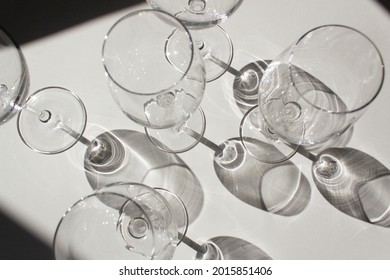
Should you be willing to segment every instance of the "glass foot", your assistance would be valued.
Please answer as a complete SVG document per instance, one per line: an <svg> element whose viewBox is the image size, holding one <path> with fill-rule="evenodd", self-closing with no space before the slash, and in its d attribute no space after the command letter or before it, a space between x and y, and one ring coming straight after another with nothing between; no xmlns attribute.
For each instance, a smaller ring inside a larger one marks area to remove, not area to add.
<svg viewBox="0 0 390 280"><path fill-rule="evenodd" d="M66 89L58 87L48 87L38 91L29 97L25 106L20 112L18 118L18 131L25 144L32 149L38 152L46 154L55 154L65 151L73 146L82 137L86 124L86 112L83 102L73 93Z"/></svg>
<svg viewBox="0 0 390 280"><path fill-rule="evenodd" d="M203 244L207 246L207 250L206 253L197 253L195 259L198 260L223 260L223 255L221 251L218 246L214 243L210 241L207 241Z"/></svg>

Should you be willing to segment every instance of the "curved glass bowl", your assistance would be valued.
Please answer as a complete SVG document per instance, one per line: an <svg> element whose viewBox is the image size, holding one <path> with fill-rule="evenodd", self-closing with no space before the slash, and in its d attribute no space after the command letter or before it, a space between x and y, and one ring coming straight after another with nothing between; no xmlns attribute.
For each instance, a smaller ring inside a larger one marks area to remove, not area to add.
<svg viewBox="0 0 390 280"><path fill-rule="evenodd" d="M118 20L107 33L103 45L103 63L108 79L110 89L114 99L125 115L135 122L145 127L158 129L171 127L187 120L198 107L203 97L205 86L205 72L203 62L198 49L194 45L191 35L185 26L177 19L171 15L161 11L153 10L141 10L129 14Z"/></svg>
<svg viewBox="0 0 390 280"><path fill-rule="evenodd" d="M202 0L147 0L151 7L165 11L179 19L190 29L202 29L214 26L225 21L231 14L235 12L243 1L244 0L214 0L212 1Z"/></svg>
<svg viewBox="0 0 390 280"><path fill-rule="evenodd" d="M151 259L171 259L179 241L178 228L175 217L165 198L154 189L144 185L135 183L116 183L100 189L92 194L81 199L68 209L57 226L53 246L56 259L132 259L136 260Z"/></svg>
<svg viewBox="0 0 390 280"><path fill-rule="evenodd" d="M35 151L46 154L56 154L67 150L77 143L84 132L86 125L87 113L84 105L80 98L72 92L67 89L60 87L46 87L32 94L27 100L18 116L18 131L21 138L26 145Z"/></svg>
<svg viewBox="0 0 390 280"><path fill-rule="evenodd" d="M2 69L0 76L0 125L6 122L18 112L19 108L25 101L27 97L29 88L29 77L28 68L23 53L19 47L0 26L0 69Z"/></svg>
<svg viewBox="0 0 390 280"><path fill-rule="evenodd" d="M384 64L380 52L372 41L361 32L349 27L340 25L325 25L310 30L300 38L278 57L270 63L264 73L259 86L259 107L265 121L272 130L281 138L290 143L307 147L326 142L332 138L337 138L350 128L361 116L376 97L382 87L384 76Z"/></svg>

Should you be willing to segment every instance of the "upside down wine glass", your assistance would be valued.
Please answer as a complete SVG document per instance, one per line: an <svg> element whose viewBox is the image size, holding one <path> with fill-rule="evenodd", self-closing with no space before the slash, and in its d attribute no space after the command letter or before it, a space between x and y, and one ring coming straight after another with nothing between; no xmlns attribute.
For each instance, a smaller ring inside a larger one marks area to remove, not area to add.
<svg viewBox="0 0 390 280"><path fill-rule="evenodd" d="M117 21L111 28L105 38L103 46L103 62L112 95L117 104L130 119L143 126L150 140L158 147L164 151L178 153L187 151L200 142L204 143L220 154L223 149L204 138L204 134L206 123L204 113L199 106L205 90L205 74L203 62L198 49L195 46L191 36L186 27L176 18L165 12L156 10L142 10L128 14Z"/></svg>
<svg viewBox="0 0 390 280"><path fill-rule="evenodd" d="M182 201L174 194L164 189L155 189L141 184L120 182L104 187L81 199L68 209L61 219L57 227L53 243L55 259L136 259L140 260L151 259L171 259L180 242L185 243L195 250L197 259L217 259L222 258L220 251L214 243L208 241L202 245L197 243L186 236L188 221L187 211ZM169 196L169 201L174 200L180 210L174 212L166 197ZM180 219L183 223L179 224Z"/></svg>
<svg viewBox="0 0 390 280"><path fill-rule="evenodd" d="M233 57L233 45L228 35L219 25L221 23L227 20L239 7L243 0L154 0L147 0L151 7L164 11L174 16L182 22L191 32L193 38L203 57L206 71L206 79L209 83L223 75L230 65Z"/></svg>
<svg viewBox="0 0 390 280"><path fill-rule="evenodd" d="M84 103L72 92L62 87L48 87L40 89L28 97L29 85L29 74L27 64L23 54L19 47L4 30L0 29L0 66L2 70L0 80L0 125L11 119L14 115L18 114L18 131L21 138L26 145L35 151L45 154L56 154L67 150L78 142L88 145L88 158L93 168L102 171L110 169L119 164L121 146L117 140L108 137L95 139L91 142L83 136L87 117Z"/></svg>
<svg viewBox="0 0 390 280"><path fill-rule="evenodd" d="M334 145L342 139L377 96L382 86L384 77L384 65L380 52L372 41L362 33L350 27L338 25L327 25L314 28L306 33L267 66L259 85L259 93L258 106L253 108L244 116L240 128L240 136L249 153L260 161L271 163L277 163L285 160L294 155L297 151L323 149ZM249 145L254 139L269 142L283 152L283 156L271 150L265 150L260 153L251 150Z"/></svg>

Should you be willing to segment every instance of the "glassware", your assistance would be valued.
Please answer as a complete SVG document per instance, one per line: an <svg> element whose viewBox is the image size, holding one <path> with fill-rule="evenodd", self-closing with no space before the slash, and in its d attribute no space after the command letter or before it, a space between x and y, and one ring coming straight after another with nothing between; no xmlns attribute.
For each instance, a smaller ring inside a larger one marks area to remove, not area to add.
<svg viewBox="0 0 390 280"><path fill-rule="evenodd" d="M277 58L270 63L264 73L259 86L259 99L258 108L253 108L244 118L240 128L240 132L244 145L254 139L264 138L271 143L283 145L288 152L284 152L284 157L273 157L272 153L255 154L249 151L253 155L260 160L271 163L286 160L296 152L299 146L303 146L306 150L331 146L343 136L361 116L379 93L384 79L384 65L380 52L371 40L360 32L350 27L338 25L327 25L314 28L305 34Z"/></svg>
<svg viewBox="0 0 390 280"><path fill-rule="evenodd" d="M73 92L61 87L48 87L40 89L28 97L29 87L29 74L27 64L23 54L19 47L4 30L0 29L0 66L2 70L0 78L0 124L6 123L18 112L18 131L21 138L26 145L35 151L46 154L56 154L67 150L78 142L88 145L88 157L92 167L100 171L111 171L119 166L122 161L122 153L123 149L117 140L108 137L95 139L91 142L83 136L87 117L84 104Z"/></svg>
<svg viewBox="0 0 390 280"><path fill-rule="evenodd" d="M111 172L119 168L123 164L124 158L124 148L118 139L111 137L107 134L99 136L92 140L90 140L83 136L86 125L87 115L85 107L82 101L79 97L69 90L61 87L47 87L39 90L29 96L25 104L16 108L19 110L18 119L18 131L21 138L28 147L37 152L45 154L55 154L63 152L67 150L79 142L83 144L87 147L86 154L88 161L88 166L99 172Z"/></svg>
<svg viewBox="0 0 390 280"><path fill-rule="evenodd" d="M103 46L103 62L112 95L117 104L130 119L150 130L169 129L163 140L164 144L174 143L179 150L188 150L200 141L179 133L180 129L187 121L191 121L194 130L203 136L205 125L205 121L201 112L197 110L203 97L205 86L204 66L198 50L194 47L192 39L186 27L175 18L164 12L153 10L141 10L129 14L118 20L111 28L105 38Z"/></svg>
<svg viewBox="0 0 390 280"><path fill-rule="evenodd" d="M105 38L103 46L103 62L112 95L117 104L130 119L143 126L149 138L157 147L166 152L179 153L187 151L200 142L204 144L216 152L217 159L230 162L236 158L234 148L224 144L222 148L204 137L206 122L204 114L199 105L203 96L205 88L205 73L202 59L198 50L194 45L192 38L186 27L176 18L165 12L156 10L141 10L129 14L118 20L111 28Z"/></svg>
<svg viewBox="0 0 390 280"><path fill-rule="evenodd" d="M212 81L220 77L230 66L233 56L233 45L228 35L219 25L221 23L227 20L239 7L243 0L175 0L147 0L151 7L162 10L178 18L186 27L190 29L197 46L200 50L204 60L206 71L206 77L208 82Z"/></svg>
<svg viewBox="0 0 390 280"><path fill-rule="evenodd" d="M162 189L154 189L142 184L120 182L102 188L92 194L81 199L68 209L58 224L53 243L55 259L171 259L178 244L182 241L198 252L198 257L211 256L208 243L200 245L186 236L187 223L180 229L177 222L178 215L187 222L188 218L185 206L177 196L172 193ZM181 207L179 211L173 211L167 200L168 196L170 201L174 198Z"/></svg>

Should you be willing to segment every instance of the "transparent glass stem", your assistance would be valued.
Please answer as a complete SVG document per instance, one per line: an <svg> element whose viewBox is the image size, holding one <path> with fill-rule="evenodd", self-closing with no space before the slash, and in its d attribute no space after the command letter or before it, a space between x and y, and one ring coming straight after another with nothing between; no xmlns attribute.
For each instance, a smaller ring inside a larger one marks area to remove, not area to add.
<svg viewBox="0 0 390 280"><path fill-rule="evenodd" d="M215 143L211 141L205 137L201 135L197 132L188 127L184 127L180 130L182 131L188 135L196 140L198 140L207 147L214 151L217 154L215 155L219 155L223 153L223 149Z"/></svg>
<svg viewBox="0 0 390 280"><path fill-rule="evenodd" d="M60 121L58 121L57 126L59 128L72 137L80 142L86 146L90 146L92 142L88 139L82 135L81 135ZM51 119L52 115L52 114L49 110L38 111L31 107L26 105L22 105L24 106L16 106L14 107L18 110L27 110L34 113L39 119L42 123L46 123L47 122Z"/></svg>
<svg viewBox="0 0 390 280"><path fill-rule="evenodd" d="M207 250L207 245L203 244L200 244L191 239L185 235L183 235L180 233L179 232L179 237L184 244L185 244L197 252L201 254L206 254Z"/></svg>

